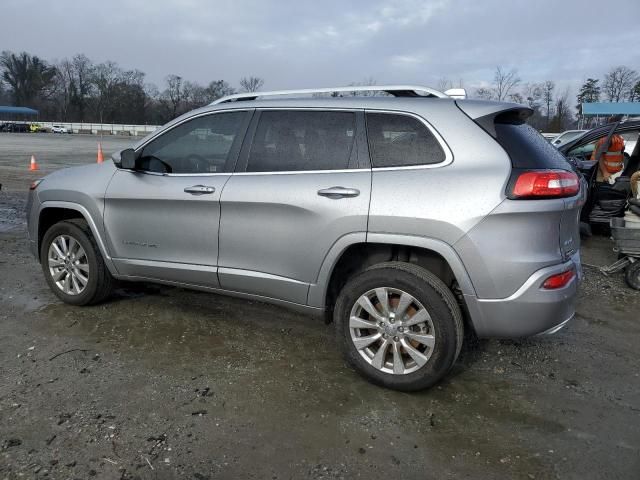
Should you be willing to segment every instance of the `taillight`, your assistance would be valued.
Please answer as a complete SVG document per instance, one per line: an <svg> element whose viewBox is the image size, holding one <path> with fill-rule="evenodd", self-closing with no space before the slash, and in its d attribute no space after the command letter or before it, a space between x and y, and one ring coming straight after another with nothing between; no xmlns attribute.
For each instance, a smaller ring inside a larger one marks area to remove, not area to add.
<svg viewBox="0 0 640 480"><path fill-rule="evenodd" d="M561 288L565 286L574 278L576 274L575 269L572 268L564 272L550 276L544 282L542 286L545 289L557 289Z"/></svg>
<svg viewBox="0 0 640 480"><path fill-rule="evenodd" d="M33 181L32 181L29 187L29 190L35 190L42 181L44 179L38 179Z"/></svg>
<svg viewBox="0 0 640 480"><path fill-rule="evenodd" d="M509 198L514 199L533 199L570 197L576 195L580 189L580 181L577 174L569 171L559 170L533 170L517 173L515 177L510 183L511 186L509 194Z"/></svg>

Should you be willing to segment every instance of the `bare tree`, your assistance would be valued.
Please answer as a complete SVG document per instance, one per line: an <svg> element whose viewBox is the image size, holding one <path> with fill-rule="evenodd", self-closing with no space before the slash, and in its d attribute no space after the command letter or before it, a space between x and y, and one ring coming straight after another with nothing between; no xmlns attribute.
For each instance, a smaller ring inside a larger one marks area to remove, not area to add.
<svg viewBox="0 0 640 480"><path fill-rule="evenodd" d="M549 128L551 113L551 106L553 102L553 92L555 88L555 83L550 80L546 80L542 85L542 99L546 107L546 125L547 129Z"/></svg>
<svg viewBox="0 0 640 480"><path fill-rule="evenodd" d="M496 69L494 76L494 84L493 88L495 100L502 101L507 99L510 93L521 81L517 74L517 70L513 69L508 72L499 66Z"/></svg>
<svg viewBox="0 0 640 480"><path fill-rule="evenodd" d="M526 99L527 104L531 109L536 110L540 107L541 97L542 99L543 86L538 83L526 83L523 89L524 95Z"/></svg>
<svg viewBox="0 0 640 480"><path fill-rule="evenodd" d="M242 92L257 92L264 86L264 82L263 78L250 76L248 77L243 77L239 82Z"/></svg>
<svg viewBox="0 0 640 480"><path fill-rule="evenodd" d="M631 90L630 97L630 101L634 102L640 101L640 80L638 80L635 84Z"/></svg>
<svg viewBox="0 0 640 480"><path fill-rule="evenodd" d="M480 87L476 89L475 96L476 97L480 99L489 100L493 99L493 97L494 93L492 89L484 87Z"/></svg>
<svg viewBox="0 0 640 480"><path fill-rule="evenodd" d="M171 118L176 118L185 99L185 94L182 77L174 74L166 76L167 87L162 95L164 102L168 105Z"/></svg>
<svg viewBox="0 0 640 480"><path fill-rule="evenodd" d="M71 92L71 103L76 113L76 117L80 122L84 121L91 95L94 93L94 87L92 82L94 69L95 68L90 59L83 54L78 54L71 59L72 69L72 81L70 82Z"/></svg>
<svg viewBox="0 0 640 480"><path fill-rule="evenodd" d="M74 70L73 63L67 59L60 61L56 67L56 72L54 78L57 94L55 100L57 104L61 117L63 121L67 120L72 101L75 85Z"/></svg>
<svg viewBox="0 0 640 480"><path fill-rule="evenodd" d="M377 85L377 82L375 78L370 76L359 82L353 82L348 85L351 86L364 86L364 87ZM352 91L350 96L375 96L379 94L384 94L384 92L368 91ZM336 91L332 93L337 93Z"/></svg>
<svg viewBox="0 0 640 480"><path fill-rule="evenodd" d="M111 109L113 109L113 104L112 100L115 93L115 89L122 71L116 63L111 61L107 61L96 66L92 71L92 83L95 88L94 105L96 114L101 124L109 114Z"/></svg>
<svg viewBox="0 0 640 480"><path fill-rule="evenodd" d="M215 80L210 82L206 89L207 97L207 101L210 102L225 96L234 94L235 90L226 81L222 80Z"/></svg>
<svg viewBox="0 0 640 480"><path fill-rule="evenodd" d="M556 97L555 102L555 114L550 125L552 131L560 132L565 130L571 119L571 110L568 99L569 97L569 89L567 88L562 94Z"/></svg>
<svg viewBox="0 0 640 480"><path fill-rule="evenodd" d="M443 92L447 90L452 88L452 84L451 80L445 77L441 77L438 81L437 88L438 90Z"/></svg>
<svg viewBox="0 0 640 480"><path fill-rule="evenodd" d="M185 105L185 110L191 110L205 105L210 102L208 100L206 89L200 85L194 82L185 81L183 85L183 90Z"/></svg>
<svg viewBox="0 0 640 480"><path fill-rule="evenodd" d="M2 70L2 78L11 88L15 104L24 106L27 105L33 105L36 101L49 93L49 89L54 85L54 79L56 72L56 68L50 65L45 61L34 55L23 52L17 55L8 51L3 51L0 57L0 70Z"/></svg>
<svg viewBox="0 0 640 480"><path fill-rule="evenodd" d="M524 104L525 102L524 98L521 93L517 92L513 92L508 95L508 100L511 102L520 104Z"/></svg>
<svg viewBox="0 0 640 480"><path fill-rule="evenodd" d="M638 75L636 71L623 65L614 68L606 74L602 88L608 100L612 102L619 102L631 97L633 87L638 80Z"/></svg>

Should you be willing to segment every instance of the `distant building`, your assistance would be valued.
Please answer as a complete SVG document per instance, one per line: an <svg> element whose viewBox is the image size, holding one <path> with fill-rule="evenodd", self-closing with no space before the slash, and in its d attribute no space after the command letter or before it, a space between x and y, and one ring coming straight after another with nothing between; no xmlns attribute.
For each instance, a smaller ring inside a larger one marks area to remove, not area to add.
<svg viewBox="0 0 640 480"><path fill-rule="evenodd" d="M5 106L0 106L0 121L25 121L37 119L40 111L33 109L25 107Z"/></svg>

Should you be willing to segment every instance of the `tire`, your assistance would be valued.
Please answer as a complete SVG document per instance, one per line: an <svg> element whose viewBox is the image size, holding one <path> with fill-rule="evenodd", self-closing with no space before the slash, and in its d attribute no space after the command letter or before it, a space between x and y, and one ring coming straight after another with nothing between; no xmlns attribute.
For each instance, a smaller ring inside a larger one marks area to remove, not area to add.
<svg viewBox="0 0 640 480"><path fill-rule="evenodd" d="M640 260L634 262L626 268L625 275L625 280L628 285L633 289L640 290Z"/></svg>
<svg viewBox="0 0 640 480"><path fill-rule="evenodd" d="M42 269L49 287L63 302L73 305L89 305L99 303L108 297L112 291L115 281L106 267L100 251L86 222L79 219L73 219L56 223L47 230L43 238L40 250L40 257ZM59 266L61 257L57 252L63 250L62 246L66 245L69 250L73 251L76 246L70 239L74 240L81 247L75 249L76 253L84 251L84 255L78 253L77 263L67 260L64 266ZM67 277L71 278L69 285L72 293L68 293L63 286L59 286L58 283L64 284ZM74 272L74 275L64 272L58 282L53 277L54 273L60 274L62 269ZM87 279L82 289L78 288L83 282L80 278ZM56 241L57 250L51 244ZM72 281L75 274L76 284ZM50 250L53 257L50 261ZM64 240L60 240L61 236Z"/></svg>
<svg viewBox="0 0 640 480"><path fill-rule="evenodd" d="M334 311L334 320L338 344L347 362L360 374L373 383L388 388L401 391L416 391L431 387L447 373L455 362L461 350L464 333L462 313L453 294L442 281L430 272L416 265L402 262L387 262L372 266L350 279L339 294ZM400 319L394 319L395 315L408 301L412 301ZM361 347L377 335L383 336L367 347ZM385 311L381 298L387 298L388 316L381 313ZM372 322L373 317L369 312L371 307L375 308L376 319ZM410 325L422 318L429 318L420 324ZM363 297L368 297L371 306L367 304ZM415 359L415 350L422 354ZM388 351L381 350L386 343ZM355 328L363 325L367 328ZM427 340L432 343L421 343ZM363 342L357 346L355 342Z"/></svg>

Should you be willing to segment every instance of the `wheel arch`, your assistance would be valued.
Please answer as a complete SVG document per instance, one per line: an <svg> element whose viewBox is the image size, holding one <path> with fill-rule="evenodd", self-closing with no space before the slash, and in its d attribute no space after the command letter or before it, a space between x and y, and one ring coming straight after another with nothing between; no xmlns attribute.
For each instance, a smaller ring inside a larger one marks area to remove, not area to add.
<svg viewBox="0 0 640 480"><path fill-rule="evenodd" d="M308 304L315 307L324 308L331 305L331 298L340 287L340 281L344 283L349 276L373 264L398 259L423 266L442 279L449 285L448 280L454 279L465 300L475 297L476 293L470 278L461 260L453 248L444 242L433 238L391 234L376 234L368 233L366 239L354 234L343 237L334 245L325 258L316 283L309 288Z"/></svg>
<svg viewBox="0 0 640 480"><path fill-rule="evenodd" d="M108 269L112 274L117 274L116 270L106 248L102 235L94 218L84 206L73 202L55 201L46 201L41 204L38 212L37 245L38 259L41 261L39 257L42 240L47 230L53 225L61 221L72 219L82 219L86 221L95 239L101 254Z"/></svg>

